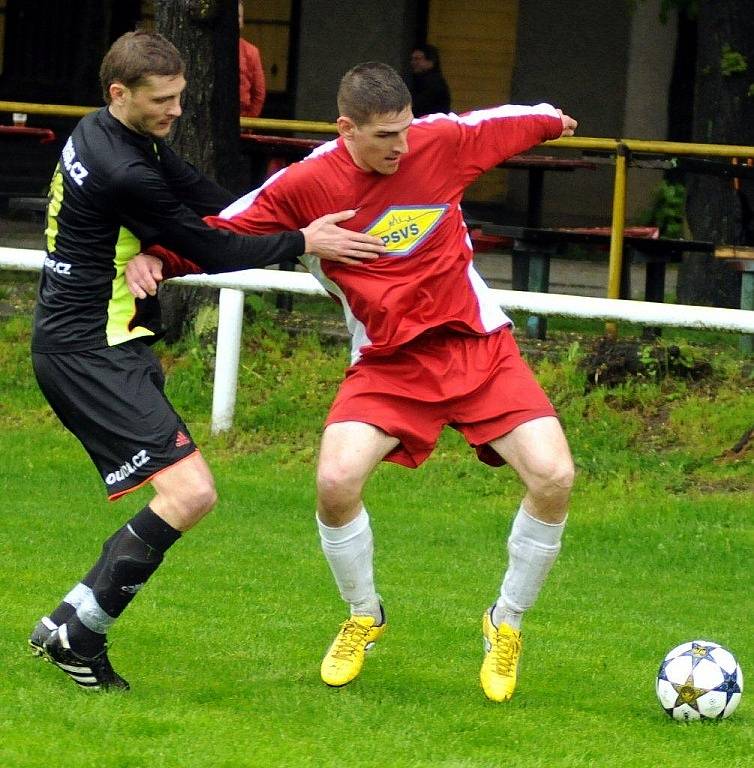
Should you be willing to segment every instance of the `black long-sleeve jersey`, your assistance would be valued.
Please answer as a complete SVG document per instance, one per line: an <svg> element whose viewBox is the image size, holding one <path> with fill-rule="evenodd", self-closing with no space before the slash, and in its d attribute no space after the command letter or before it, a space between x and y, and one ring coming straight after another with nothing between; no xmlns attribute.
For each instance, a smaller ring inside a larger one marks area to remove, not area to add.
<svg viewBox="0 0 754 768"><path fill-rule="evenodd" d="M185 256L210 274L263 266L296 258L304 252L304 238L300 230L262 237L247 236L209 227L200 217L217 213L235 199L233 195L208 179L174 153L162 140L134 133L103 108L82 118L66 143L52 178L46 228L46 258L39 285L31 349L37 352L77 351L112 346L142 336L147 343L162 334L159 307L156 296L137 301L129 292L125 280L125 266L135 254L157 242Z"/></svg>

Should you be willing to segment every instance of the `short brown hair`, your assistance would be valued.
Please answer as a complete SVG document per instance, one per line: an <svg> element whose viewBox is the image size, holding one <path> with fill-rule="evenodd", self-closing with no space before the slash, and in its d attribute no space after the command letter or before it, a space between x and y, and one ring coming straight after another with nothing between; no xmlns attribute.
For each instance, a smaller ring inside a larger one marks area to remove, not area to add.
<svg viewBox="0 0 754 768"><path fill-rule="evenodd" d="M343 76L337 93L337 104L341 115L351 118L357 125L362 125L377 115L399 113L411 105L411 95L405 83L397 72L387 64L376 62L365 62L354 67Z"/></svg>
<svg viewBox="0 0 754 768"><path fill-rule="evenodd" d="M138 30L124 34L113 43L103 59L100 69L100 81L105 101L110 104L109 86L114 82L120 82L128 88L138 87L150 75L172 76L182 74L185 68L184 63L178 51L172 43L160 34Z"/></svg>

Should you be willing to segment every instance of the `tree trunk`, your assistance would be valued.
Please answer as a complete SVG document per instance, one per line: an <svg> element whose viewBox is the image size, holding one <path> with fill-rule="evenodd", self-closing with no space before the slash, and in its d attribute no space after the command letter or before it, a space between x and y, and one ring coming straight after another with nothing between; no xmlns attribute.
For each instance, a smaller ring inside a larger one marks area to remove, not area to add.
<svg viewBox="0 0 754 768"><path fill-rule="evenodd" d="M176 46L185 62L187 86L183 97L183 115L177 122L171 143L176 152L208 176L227 188L238 191L242 188L240 154L238 80L238 21L237 0L155 0L156 29ZM163 320L167 330L166 341L176 341L190 325L203 304L217 301L216 290L166 286L161 292Z"/></svg>
<svg viewBox="0 0 754 768"><path fill-rule="evenodd" d="M694 89L697 53L697 18L691 16L686 8L681 8L678 12L676 43L669 93L668 108L668 141L688 142L692 140L693 113L694 107Z"/></svg>
<svg viewBox="0 0 754 768"><path fill-rule="evenodd" d="M692 140L703 143L754 145L754 16L751 12L750 0L700 0L699 5L695 103ZM753 243L749 214L754 190L750 181L741 180L738 184L712 175L691 175L688 182L687 217L694 238L729 244ZM731 307L739 306L740 276L725 265L716 261L712 255L695 255L689 257L679 271L678 300L684 303Z"/></svg>

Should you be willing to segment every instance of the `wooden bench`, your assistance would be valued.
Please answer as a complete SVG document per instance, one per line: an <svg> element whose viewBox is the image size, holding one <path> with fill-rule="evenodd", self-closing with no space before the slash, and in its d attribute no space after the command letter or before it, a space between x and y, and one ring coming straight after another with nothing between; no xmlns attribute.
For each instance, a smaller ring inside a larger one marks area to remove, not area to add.
<svg viewBox="0 0 754 768"><path fill-rule="evenodd" d="M719 246L714 249L715 258L724 259L726 264L730 267L741 273L740 309L754 311L754 247L738 245L731 246ZM749 334L741 336L740 350L749 353L754 352L754 336Z"/></svg>
<svg viewBox="0 0 754 768"><path fill-rule="evenodd" d="M541 228L501 225L481 221L481 232L485 235L509 238L513 241L512 254L512 286L514 290L549 292L550 258L563 254L569 245L579 245L592 249L609 250L611 231L607 228ZM673 239L657 237L654 228L628 228L623 236L624 252L620 285L620 298L631 298L630 272L632 263L645 264L645 284L644 297L646 301L664 302L666 268L667 264L680 262L685 252L714 252L715 247L711 242ZM530 337L544 339L546 334L546 319L538 317L530 317L527 323L527 333ZM660 329L652 329L655 336Z"/></svg>

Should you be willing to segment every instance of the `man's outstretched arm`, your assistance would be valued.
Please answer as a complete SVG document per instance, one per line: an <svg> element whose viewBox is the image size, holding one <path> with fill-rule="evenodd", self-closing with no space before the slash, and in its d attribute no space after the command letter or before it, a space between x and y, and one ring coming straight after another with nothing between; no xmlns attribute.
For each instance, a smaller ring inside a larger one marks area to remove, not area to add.
<svg viewBox="0 0 754 768"><path fill-rule="evenodd" d="M356 211L349 210L323 216L300 230L304 239L304 252L329 260L349 264L355 264L375 259L386 251L381 241L366 234L341 228L336 224L352 217ZM160 281L187 274L215 272L160 245L155 245L133 258L126 268L126 279L130 292L137 298L143 299L148 295L155 295ZM226 229L238 233L243 233L239 219L224 219L217 217L207 217L208 223L213 227Z"/></svg>

